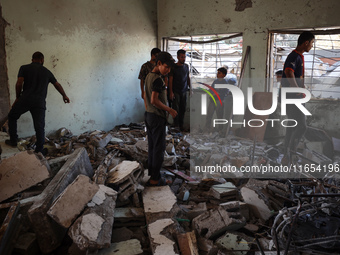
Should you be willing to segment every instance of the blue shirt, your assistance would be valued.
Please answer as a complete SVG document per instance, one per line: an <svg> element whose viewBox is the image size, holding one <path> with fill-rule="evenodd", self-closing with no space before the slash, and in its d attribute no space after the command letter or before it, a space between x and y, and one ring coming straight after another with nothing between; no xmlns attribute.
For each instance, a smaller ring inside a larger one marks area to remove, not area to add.
<svg viewBox="0 0 340 255"><path fill-rule="evenodd" d="M281 82L281 86L284 87L290 87L290 84L286 76L285 71L287 69L289 69L293 71L296 82L299 87L304 88L305 88L304 83L304 56L296 51L297 50L294 50L288 55L286 60L284 66ZM301 98L304 96L300 93L287 93L287 98Z"/></svg>

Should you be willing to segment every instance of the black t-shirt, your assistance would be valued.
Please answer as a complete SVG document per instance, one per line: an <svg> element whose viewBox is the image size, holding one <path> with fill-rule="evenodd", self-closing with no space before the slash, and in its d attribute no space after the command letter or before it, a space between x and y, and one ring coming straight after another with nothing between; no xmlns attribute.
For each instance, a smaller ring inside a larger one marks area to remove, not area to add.
<svg viewBox="0 0 340 255"><path fill-rule="evenodd" d="M21 96L22 98L33 99L45 102L47 94L47 89L49 83L55 84L57 81L52 73L46 68L39 63L34 63L26 65L21 66L19 70L18 77L24 77L23 91Z"/></svg>

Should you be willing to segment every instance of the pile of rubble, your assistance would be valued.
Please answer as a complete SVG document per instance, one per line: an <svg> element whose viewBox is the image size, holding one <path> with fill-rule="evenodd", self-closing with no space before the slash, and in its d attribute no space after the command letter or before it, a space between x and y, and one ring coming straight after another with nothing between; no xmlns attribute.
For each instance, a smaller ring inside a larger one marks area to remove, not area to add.
<svg viewBox="0 0 340 255"><path fill-rule="evenodd" d="M227 177L220 173L207 172L198 174L193 171L192 165L232 165L238 168L248 165L280 164L282 149L279 144L274 145L240 138L232 135L222 139L216 134L196 134L181 133L171 128L166 138L167 143L162 174L173 183L169 186L157 187L145 187L148 177L146 173L148 152L146 134L143 124L132 123L128 126L119 126L108 132L99 131L87 132L75 137L69 130L63 128L46 138L47 157L30 152L35 138L23 140L17 146L23 151L0 162L0 217L2 224L0 231L0 254L128 254L219 254L338 254L340 243L339 177L336 172L325 174L320 178L310 175L303 178L280 178L263 179L238 173ZM326 155L313 149L327 147L324 142L309 141L299 157L299 165L304 161L315 162L321 166L339 166L334 160L336 153Z"/></svg>

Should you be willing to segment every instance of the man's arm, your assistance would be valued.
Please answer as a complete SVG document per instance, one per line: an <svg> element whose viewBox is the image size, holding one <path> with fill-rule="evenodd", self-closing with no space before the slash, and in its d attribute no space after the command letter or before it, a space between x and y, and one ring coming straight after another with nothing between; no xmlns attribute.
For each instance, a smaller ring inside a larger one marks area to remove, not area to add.
<svg viewBox="0 0 340 255"><path fill-rule="evenodd" d="M18 99L20 97L24 81L24 77L18 77L16 84L16 99Z"/></svg>
<svg viewBox="0 0 340 255"><path fill-rule="evenodd" d="M56 89L63 97L64 104L65 103L70 103L70 101L65 92L63 88L60 83L56 82L53 84Z"/></svg>
<svg viewBox="0 0 340 255"><path fill-rule="evenodd" d="M287 79L290 85L290 87L299 87L297 83L294 75L294 71L292 69L288 68L287 67L284 71Z"/></svg>
<svg viewBox="0 0 340 255"><path fill-rule="evenodd" d="M144 98L144 80L142 79L140 79L141 96L143 100Z"/></svg>
<svg viewBox="0 0 340 255"><path fill-rule="evenodd" d="M177 115L177 112L173 109L167 106L160 101L158 97L159 95L159 93L154 91L152 91L151 100L151 104L158 108L167 111L174 119Z"/></svg>
<svg viewBox="0 0 340 255"><path fill-rule="evenodd" d="M12 106L16 103L21 95L21 93L23 86L24 81L24 77L18 77L15 88L16 88L16 99L13 104Z"/></svg>

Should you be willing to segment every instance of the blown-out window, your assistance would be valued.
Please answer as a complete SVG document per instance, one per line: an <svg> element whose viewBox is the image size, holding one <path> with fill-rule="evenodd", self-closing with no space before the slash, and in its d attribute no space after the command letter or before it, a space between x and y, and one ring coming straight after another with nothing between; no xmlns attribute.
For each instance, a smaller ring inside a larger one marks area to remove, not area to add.
<svg viewBox="0 0 340 255"><path fill-rule="evenodd" d="M183 48L186 52L186 62L190 67L192 87L200 87L199 82L205 82L210 84L216 77L217 69L221 67L228 67L228 72L227 79L233 79L237 82L239 76L241 71L242 47L242 36L241 32L236 34L221 34L217 35L195 36L171 37L163 38L163 49L167 51L177 60L177 51Z"/></svg>

